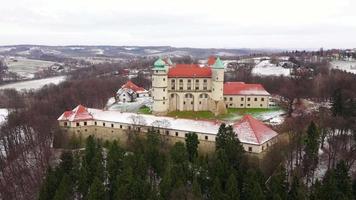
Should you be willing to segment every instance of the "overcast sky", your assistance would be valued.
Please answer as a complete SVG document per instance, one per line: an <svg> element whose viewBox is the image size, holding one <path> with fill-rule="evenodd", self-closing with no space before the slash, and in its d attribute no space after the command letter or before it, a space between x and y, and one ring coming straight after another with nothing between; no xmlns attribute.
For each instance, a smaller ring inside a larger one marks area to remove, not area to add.
<svg viewBox="0 0 356 200"><path fill-rule="evenodd" d="M213 1L205 0L84 0L0 0L0 45L25 44L60 45L168 45L180 47L244 48L349 48L356 47L356 0L217 0Z"/></svg>

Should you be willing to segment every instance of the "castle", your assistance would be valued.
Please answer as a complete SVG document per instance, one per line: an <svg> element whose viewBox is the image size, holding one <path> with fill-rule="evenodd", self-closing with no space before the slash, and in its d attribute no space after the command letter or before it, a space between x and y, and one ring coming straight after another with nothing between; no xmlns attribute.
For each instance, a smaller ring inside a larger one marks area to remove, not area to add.
<svg viewBox="0 0 356 200"><path fill-rule="evenodd" d="M211 111L217 115L226 113L226 108L268 108L270 94L259 84L247 84L243 82L228 82L224 83L224 65L219 57L210 57L206 65L201 66L198 64L174 64L169 59L159 59L154 62L152 77L152 90L153 104L152 108L153 114L160 115L164 115L169 112L174 111Z"/></svg>

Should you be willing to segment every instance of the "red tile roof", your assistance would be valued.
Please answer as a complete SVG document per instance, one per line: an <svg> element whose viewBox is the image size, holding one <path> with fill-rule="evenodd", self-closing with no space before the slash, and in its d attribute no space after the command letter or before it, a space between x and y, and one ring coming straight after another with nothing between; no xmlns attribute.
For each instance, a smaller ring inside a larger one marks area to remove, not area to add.
<svg viewBox="0 0 356 200"><path fill-rule="evenodd" d="M243 82L226 82L223 89L224 95L270 95L264 88L261 84L247 84Z"/></svg>
<svg viewBox="0 0 356 200"><path fill-rule="evenodd" d="M278 135L275 131L270 128L263 123L249 115L245 115L244 117L233 125L235 132L237 135L241 142L246 143L256 144L260 145L268 141L274 137Z"/></svg>
<svg viewBox="0 0 356 200"><path fill-rule="evenodd" d="M74 121L89 120L93 119L93 116L89 113L87 108L81 105L79 105L71 111L65 111L58 119L58 120L63 121Z"/></svg>
<svg viewBox="0 0 356 200"><path fill-rule="evenodd" d="M129 80L130 81L126 81L128 82L124 84L121 88L125 88L130 89L136 92L140 92L147 91L143 88L138 86L131 81Z"/></svg>
<svg viewBox="0 0 356 200"><path fill-rule="evenodd" d="M197 64L176 64L176 65L169 69L168 76L169 77L179 77L186 78L190 77L192 78L196 77L201 78L205 78L211 77L212 73L211 68L209 67L201 67Z"/></svg>
<svg viewBox="0 0 356 200"><path fill-rule="evenodd" d="M214 65L216 60L216 57L215 56L211 56L208 58L207 65L209 66Z"/></svg>

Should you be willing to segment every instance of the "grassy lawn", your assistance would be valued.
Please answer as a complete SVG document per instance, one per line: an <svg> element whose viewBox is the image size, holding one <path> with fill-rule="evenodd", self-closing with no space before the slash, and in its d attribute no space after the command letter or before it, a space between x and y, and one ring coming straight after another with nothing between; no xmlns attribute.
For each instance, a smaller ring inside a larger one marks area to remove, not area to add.
<svg viewBox="0 0 356 200"><path fill-rule="evenodd" d="M281 110L281 108L271 108L267 109L253 108L229 108L227 114L216 116L211 112L209 111L174 111L167 114L167 116L174 117L182 118L195 119L216 119L228 121L234 121L239 119L243 116L247 114L249 114L255 117L261 114L277 111Z"/></svg>
<svg viewBox="0 0 356 200"><path fill-rule="evenodd" d="M141 107L138 112L138 113L143 114L152 114L151 110L147 107L145 106L143 107Z"/></svg>

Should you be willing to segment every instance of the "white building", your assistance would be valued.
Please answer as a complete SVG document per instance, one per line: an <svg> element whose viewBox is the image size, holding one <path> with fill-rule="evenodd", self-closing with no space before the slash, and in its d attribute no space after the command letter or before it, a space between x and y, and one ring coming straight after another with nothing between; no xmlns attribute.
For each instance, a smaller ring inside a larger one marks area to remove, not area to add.
<svg viewBox="0 0 356 200"><path fill-rule="evenodd" d="M143 97L147 97L149 96L149 92L143 88L136 85L133 82L129 81L126 83L117 91L116 96L116 100L120 102L131 102L136 101L137 98Z"/></svg>

